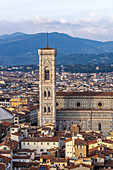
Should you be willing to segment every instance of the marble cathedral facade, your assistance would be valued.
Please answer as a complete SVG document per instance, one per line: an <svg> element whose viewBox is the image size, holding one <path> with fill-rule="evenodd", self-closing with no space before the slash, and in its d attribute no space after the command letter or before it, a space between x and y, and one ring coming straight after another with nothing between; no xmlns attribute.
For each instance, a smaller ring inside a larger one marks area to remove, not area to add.
<svg viewBox="0 0 113 170"><path fill-rule="evenodd" d="M94 130L103 132L103 134L107 134L108 132L113 130L113 92L57 92L56 94L56 58L57 50L55 49L49 48L47 44L47 47L42 49L38 49L39 59L39 71L40 77L39 82L40 104L40 126L42 126L46 123L55 123L57 129L60 130L70 129L70 128L72 124L76 124L80 125L81 129L86 131L87 130Z"/></svg>
<svg viewBox="0 0 113 170"><path fill-rule="evenodd" d="M57 92L56 95L57 96L56 99L56 124L59 130L67 129L71 129L70 128L73 123L76 124L80 125L81 129L86 131L89 130L101 131L105 135L110 131L112 131L113 129L113 92Z"/></svg>

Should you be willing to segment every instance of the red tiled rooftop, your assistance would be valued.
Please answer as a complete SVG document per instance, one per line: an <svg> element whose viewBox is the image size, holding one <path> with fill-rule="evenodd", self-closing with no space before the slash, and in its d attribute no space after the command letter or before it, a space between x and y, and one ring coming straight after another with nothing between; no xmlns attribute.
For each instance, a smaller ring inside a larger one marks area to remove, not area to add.
<svg viewBox="0 0 113 170"><path fill-rule="evenodd" d="M11 162L11 158L10 158L6 156L0 155L0 157L4 163L9 164L7 163Z"/></svg>
<svg viewBox="0 0 113 170"><path fill-rule="evenodd" d="M56 96L113 96L113 92L90 92L86 91L88 92L56 92Z"/></svg>
<svg viewBox="0 0 113 170"><path fill-rule="evenodd" d="M30 159L30 155L26 155L24 156L13 156L13 159Z"/></svg>
<svg viewBox="0 0 113 170"><path fill-rule="evenodd" d="M43 137L37 138L31 137L27 137L23 139L22 142L59 142L59 138L57 137Z"/></svg>
<svg viewBox="0 0 113 170"><path fill-rule="evenodd" d="M14 123L12 123L5 121L1 123L3 125L1 126L6 126L7 127L13 124Z"/></svg>
<svg viewBox="0 0 113 170"><path fill-rule="evenodd" d="M69 138L65 140L64 143L72 141L72 138Z"/></svg>
<svg viewBox="0 0 113 170"><path fill-rule="evenodd" d="M11 126L11 128L18 128L20 126L16 125L12 125L14 126Z"/></svg>
<svg viewBox="0 0 113 170"><path fill-rule="evenodd" d="M75 139L75 145L87 145L89 143L87 141L79 139Z"/></svg>
<svg viewBox="0 0 113 170"><path fill-rule="evenodd" d="M21 136L22 134L22 132L14 132L16 133L12 133L12 135Z"/></svg>

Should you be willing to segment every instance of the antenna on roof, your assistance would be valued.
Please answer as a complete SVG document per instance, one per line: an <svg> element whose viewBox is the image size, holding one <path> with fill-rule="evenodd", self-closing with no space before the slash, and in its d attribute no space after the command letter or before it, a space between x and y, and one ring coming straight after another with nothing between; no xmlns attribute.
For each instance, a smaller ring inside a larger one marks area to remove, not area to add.
<svg viewBox="0 0 113 170"><path fill-rule="evenodd" d="M48 46L48 31L47 33L47 48Z"/></svg>

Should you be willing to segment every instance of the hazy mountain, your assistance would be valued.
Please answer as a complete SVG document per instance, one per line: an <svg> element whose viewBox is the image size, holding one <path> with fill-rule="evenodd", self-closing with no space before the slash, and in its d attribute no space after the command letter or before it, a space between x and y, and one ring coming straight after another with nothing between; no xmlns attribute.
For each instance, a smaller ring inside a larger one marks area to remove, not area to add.
<svg viewBox="0 0 113 170"><path fill-rule="evenodd" d="M59 59L59 63L62 64L68 65L77 64L89 64L93 63L94 64L104 64L113 63L113 53L105 53L93 54L89 54L77 53L79 54L74 54L63 56L63 57Z"/></svg>
<svg viewBox="0 0 113 170"><path fill-rule="evenodd" d="M72 63L74 64L79 63L100 62L113 62L112 60L113 60L112 54L106 54L108 53L112 53L113 51L113 42L103 42L90 40L86 39L76 38L70 36L66 34L53 32L55 33L49 33L49 46L53 48L56 48L58 52L57 57L57 63L60 64L64 64L62 63L68 64ZM15 33L13 34L0 36L0 65L11 65L30 64L34 64L38 63L38 49L41 48L46 47L47 41L47 34L45 33L33 34ZM104 57L108 57L108 59L106 58Z"/></svg>
<svg viewBox="0 0 113 170"><path fill-rule="evenodd" d="M10 39L15 38L20 36L27 35L25 33L17 32L12 34L7 34L0 36L0 39Z"/></svg>

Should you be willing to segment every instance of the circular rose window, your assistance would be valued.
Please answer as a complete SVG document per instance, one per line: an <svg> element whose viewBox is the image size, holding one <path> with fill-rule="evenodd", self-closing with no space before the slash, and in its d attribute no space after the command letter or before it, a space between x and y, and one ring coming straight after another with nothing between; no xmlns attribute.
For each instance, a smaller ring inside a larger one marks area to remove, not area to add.
<svg viewBox="0 0 113 170"><path fill-rule="evenodd" d="M77 107L80 107L80 102L77 102Z"/></svg>
<svg viewBox="0 0 113 170"><path fill-rule="evenodd" d="M102 105L102 102L99 102L98 104L98 108L99 106L101 109Z"/></svg>
<svg viewBox="0 0 113 170"><path fill-rule="evenodd" d="M60 105L58 104L60 103L56 102L56 106Z"/></svg>

